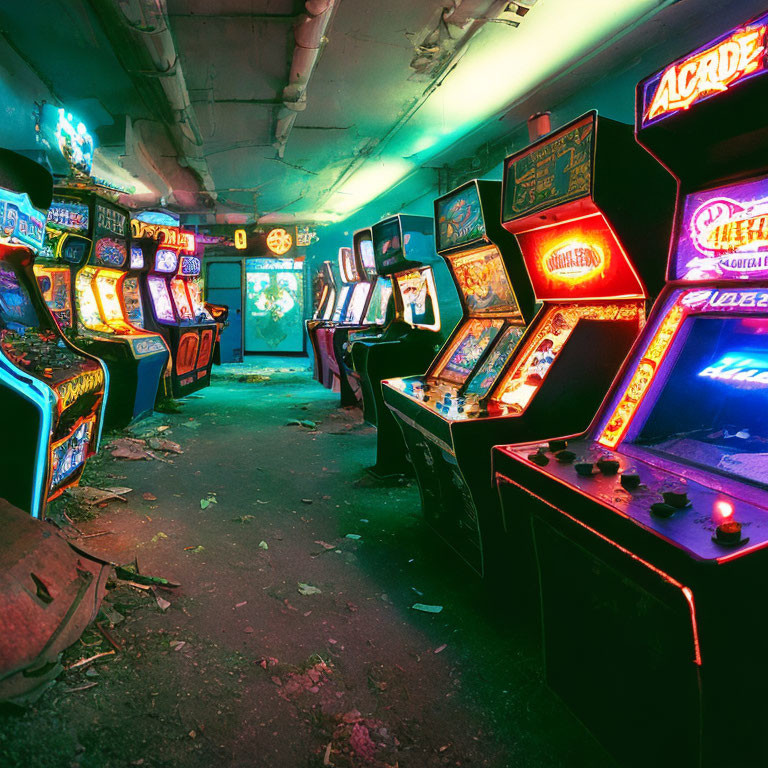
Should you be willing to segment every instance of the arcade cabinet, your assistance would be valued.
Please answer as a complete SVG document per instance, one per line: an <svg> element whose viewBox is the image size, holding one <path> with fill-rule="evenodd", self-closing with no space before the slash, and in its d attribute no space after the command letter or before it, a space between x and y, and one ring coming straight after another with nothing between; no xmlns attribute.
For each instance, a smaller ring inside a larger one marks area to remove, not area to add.
<svg viewBox="0 0 768 768"><path fill-rule="evenodd" d="M391 320L379 334L371 335L363 332L350 341L347 351L362 393L364 419L377 427L377 445L376 464L368 470L375 476L386 476L411 472L400 430L383 399L381 383L386 378L410 375L425 370L456 324L460 308L455 287L445 266L434 251L433 218L404 214L399 214L378 223L372 227L377 274L392 279L394 310Z"/></svg>
<svg viewBox="0 0 768 768"><path fill-rule="evenodd" d="M220 345L221 337L224 330L228 325L228 321L229 307L226 305L216 304L206 301L204 301L204 308L216 323L216 336L214 345L213 360L214 365L222 365Z"/></svg>
<svg viewBox="0 0 768 768"><path fill-rule="evenodd" d="M424 375L384 380L383 397L402 433L419 485L424 515L441 531L441 518L449 517L446 536L454 534L454 546L463 552L465 543L477 544L475 501L467 490L469 478L477 485L478 496L490 496L490 457L488 396L534 315L534 293L515 237L500 225L501 182L473 180L435 201L436 250L445 261L460 296L463 318ZM479 551L465 556L479 563ZM456 442L466 444L459 451L453 446ZM457 462L457 454L464 459L461 468Z"/></svg>
<svg viewBox="0 0 768 768"><path fill-rule="evenodd" d="M318 275L318 281L320 288L317 304L312 318L306 321L306 328L313 351L313 377L318 381L322 381L320 353L317 344L315 331L320 323L331 319L336 300L336 286L335 279L330 261L324 261L321 265Z"/></svg>
<svg viewBox="0 0 768 768"><path fill-rule="evenodd" d="M363 323L371 301L374 297L374 287L378 282L373 254L372 233L370 227L354 233L351 255L353 262L346 267L346 273L354 278L348 304L341 323L323 323L316 331L318 346L321 351L323 368L326 373L326 386L340 392L340 406L355 405L358 401L349 387L346 376L342 369L341 359L350 332L366 331L377 326Z"/></svg>
<svg viewBox="0 0 768 768"><path fill-rule="evenodd" d="M121 428L152 413L160 381L168 361L169 351L161 337L135 325L128 319L123 301L122 282L130 268L128 251L129 247L128 210L89 189L63 188L57 190L48 215L45 256L35 269L42 292L61 327L79 347L105 361L110 373L110 395L106 403L105 424L110 429Z"/></svg>
<svg viewBox="0 0 768 768"><path fill-rule="evenodd" d="M152 225L135 218L131 225L137 238L134 242L142 247L144 266L140 281L142 302L147 309L144 313L145 326L162 335L171 350L171 393L174 398L181 398L209 385L217 325L202 305L195 281L201 270L201 259L184 251L195 251L194 234L169 225Z"/></svg>
<svg viewBox="0 0 768 768"><path fill-rule="evenodd" d="M0 407L2 411L4 440L0 444L0 495L10 503L35 517L43 517L46 504L79 480L87 459L97 451L101 434L108 379L107 369L101 361L75 347L61 331L38 290L33 269L35 253L44 247L46 212L52 197L52 176L37 163L7 150L0 150L0 362Z"/></svg>
<svg viewBox="0 0 768 768"><path fill-rule="evenodd" d="M513 445L495 449L494 465L505 516L511 525L526 518L536 546L547 682L624 765L725 766L732 767L766 765L768 750L761 726L768 717L768 619L762 605L768 595L768 164L768 123L758 106L768 99L768 69L765 54L768 14L724 34L640 82L636 94L636 140L677 178L677 207L668 260L668 282L615 385L586 435L569 439L564 460L560 444Z"/></svg>

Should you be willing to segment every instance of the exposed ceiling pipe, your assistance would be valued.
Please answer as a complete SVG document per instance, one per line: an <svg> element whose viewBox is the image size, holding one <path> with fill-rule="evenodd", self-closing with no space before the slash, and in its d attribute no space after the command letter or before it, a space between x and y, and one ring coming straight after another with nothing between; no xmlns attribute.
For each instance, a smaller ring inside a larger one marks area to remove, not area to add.
<svg viewBox="0 0 768 768"><path fill-rule="evenodd" d="M279 158L283 158L288 139L298 114L306 108L306 98L308 85L326 39L326 33L336 6L336 0L306 0L305 5L306 12L300 15L294 27L294 35L295 45L290 70L289 81L282 93L282 104L279 108L276 115L274 146Z"/></svg>
<svg viewBox="0 0 768 768"><path fill-rule="evenodd" d="M180 162L188 164L198 175L211 195L215 198L214 185L203 151L203 139L195 111L191 103L182 67L169 24L166 0L116 0L126 23L146 48L155 70L142 72L145 76L158 78L177 122L174 127L180 136L184 155Z"/></svg>

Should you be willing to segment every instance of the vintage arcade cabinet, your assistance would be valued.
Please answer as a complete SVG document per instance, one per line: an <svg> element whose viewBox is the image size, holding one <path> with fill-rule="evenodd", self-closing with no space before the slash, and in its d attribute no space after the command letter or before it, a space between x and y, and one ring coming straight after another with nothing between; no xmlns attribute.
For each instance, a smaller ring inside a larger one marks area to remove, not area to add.
<svg viewBox="0 0 768 768"><path fill-rule="evenodd" d="M339 249L338 256L338 263L341 280L335 306L330 320L314 323L310 335L312 339L313 346L317 351L319 366L317 379L324 387L334 389L332 372L329 366L329 360L333 356L332 333L326 333L327 329L332 329L346 323L350 312L353 293L359 282L359 277L353 249L345 246Z"/></svg>
<svg viewBox="0 0 768 768"><path fill-rule="evenodd" d="M759 106L768 98L767 14L719 37L639 83L636 96L636 138L678 181L677 210L669 251L668 282L606 402L585 436L569 439L564 460L561 445L531 444L495 448L494 466L505 515L512 526L525 515L532 530L538 566L547 681L616 757L625 765L756 766L768 763L768 747L761 727L768 717L768 618L763 603L768 597L768 122Z"/></svg>
<svg viewBox="0 0 768 768"><path fill-rule="evenodd" d="M450 516L450 526L444 533L461 552L468 545L477 546L476 510L463 471L486 496L490 493L490 457L488 397L534 315L534 294L516 238L500 225L501 182L472 180L435 201L436 247L450 271L461 299L463 318L424 375L384 380L383 397L401 430L419 485L424 515L441 530L440 518ZM464 555L480 568L480 551ZM455 508L467 506L467 514L462 514ZM464 463L461 469L457 463L459 454ZM456 443L464 444L459 451Z"/></svg>
<svg viewBox="0 0 768 768"><path fill-rule="evenodd" d="M150 309L144 312L145 326L162 335L171 350L172 369L171 376L171 393L174 398L181 398L209 385L213 356L213 348L217 326L203 306L194 280L201 272L201 259L191 254L195 249L194 234L169 224L155 224L153 216L151 221L142 221L141 214L132 220L131 225L136 244L141 246L145 265L140 281L142 303Z"/></svg>
<svg viewBox="0 0 768 768"><path fill-rule="evenodd" d="M44 242L46 213L52 197L52 177L42 166L13 152L0 149L0 356L0 399L4 439L0 444L0 496L35 517L43 516L46 504L80 479L87 459L98 450L109 377L107 369L100 360L77 349L61 331L37 289L33 266L36 250L41 250Z"/></svg>
<svg viewBox="0 0 768 768"><path fill-rule="evenodd" d="M425 393L430 399L419 412L434 426L425 430L404 422L409 448L421 482L425 513L432 526L474 569L483 574L501 546L498 506L491 481L490 448L514 435L544 436L583 429L589 424L643 324L646 298L656 293L663 279L663 260L658 256L673 207L673 184L634 142L631 127L589 113L506 159L501 224L517 238L540 310L520 339L519 327L511 329L506 339L499 337L498 354L484 358L462 392L454 393L450 380L468 371L460 362L451 363L448 348L431 369L450 379L442 385L389 394L399 404L408 404L407 416ZM631 190L623 189L629 176L635 180Z"/></svg>
<svg viewBox="0 0 768 768"><path fill-rule="evenodd" d="M110 395L106 406L105 425L112 429L123 427L152 413L160 381L169 357L168 348L161 337L134 324L128 319L123 299L122 283L129 268L129 247L128 210L89 189L63 188L57 190L48 214L45 256L35 268L41 290L63 331L70 333L77 346L104 360L110 372Z"/></svg>
<svg viewBox="0 0 768 768"><path fill-rule="evenodd" d="M347 274L351 274L355 278L343 320L337 324L329 323L321 325L316 331L318 342L323 358L323 364L327 378L325 384L332 389L340 392L340 402L341 406L354 405L358 402L350 389L340 361L350 332L369 330L372 326L363 324L363 320L367 313L377 280L373 255L372 232L369 227L354 233L352 254L353 264L347 266Z"/></svg>
<svg viewBox="0 0 768 768"><path fill-rule="evenodd" d="M460 313L460 306L453 282L444 263L435 253L433 218L403 213L378 222L372 229L377 273L392 280L394 307L392 319L381 333L372 335L364 330L348 343L347 352L362 393L364 419L377 427L377 445L376 464L368 470L374 475L380 477L411 472L399 428L383 399L381 383L386 378L410 375L425 370L457 323Z"/></svg>
<svg viewBox="0 0 768 768"><path fill-rule="evenodd" d="M317 278L318 289L317 301L312 318L306 321L306 328L313 351L313 377L318 381L322 381L320 352L317 343L315 332L316 328L323 322L331 319L336 300L335 279L330 261L324 261L321 265Z"/></svg>

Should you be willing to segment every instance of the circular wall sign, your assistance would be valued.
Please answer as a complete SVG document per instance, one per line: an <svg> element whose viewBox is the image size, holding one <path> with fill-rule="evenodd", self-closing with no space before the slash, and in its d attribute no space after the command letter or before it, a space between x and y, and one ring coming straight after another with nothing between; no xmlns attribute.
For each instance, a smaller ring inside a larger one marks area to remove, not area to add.
<svg viewBox="0 0 768 768"><path fill-rule="evenodd" d="M270 231L267 236L266 241L268 248L277 255L282 255L288 252L291 248L293 244L293 240L291 235L286 230L281 228L277 228Z"/></svg>

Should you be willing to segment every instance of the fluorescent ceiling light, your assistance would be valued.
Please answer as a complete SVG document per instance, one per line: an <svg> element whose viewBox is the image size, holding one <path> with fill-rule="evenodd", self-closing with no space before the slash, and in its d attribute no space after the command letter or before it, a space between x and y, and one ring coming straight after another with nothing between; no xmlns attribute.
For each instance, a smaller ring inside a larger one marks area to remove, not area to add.
<svg viewBox="0 0 768 768"><path fill-rule="evenodd" d="M487 23L470 42L455 65L412 115L383 145L379 155L366 159L331 194L323 207L325 213L350 215L402 180L422 163L454 143L473 129L491 119L608 43L615 44L624 33L674 0L539 0L516 29L505 24Z"/></svg>

